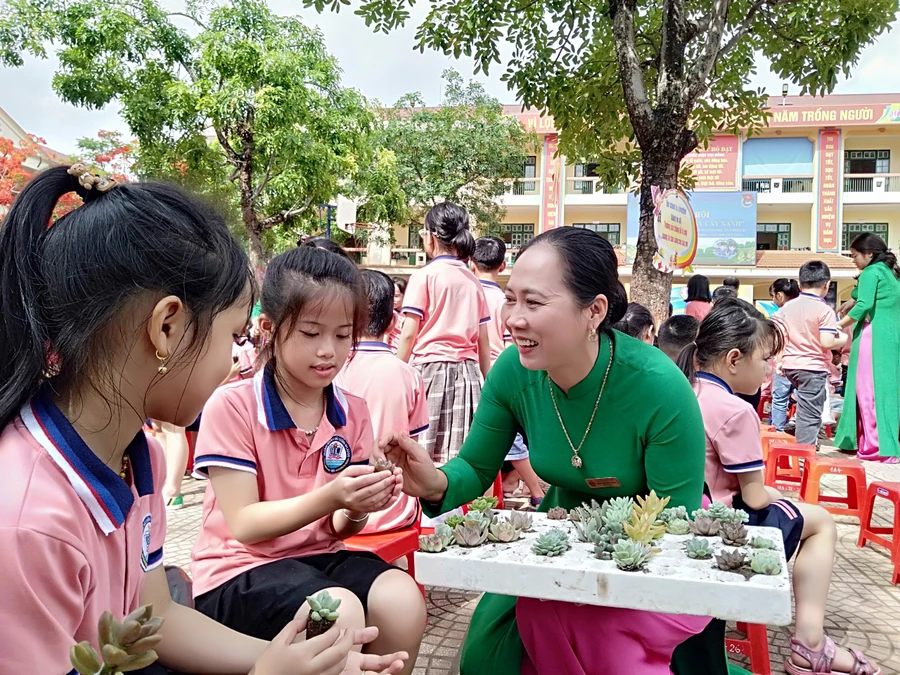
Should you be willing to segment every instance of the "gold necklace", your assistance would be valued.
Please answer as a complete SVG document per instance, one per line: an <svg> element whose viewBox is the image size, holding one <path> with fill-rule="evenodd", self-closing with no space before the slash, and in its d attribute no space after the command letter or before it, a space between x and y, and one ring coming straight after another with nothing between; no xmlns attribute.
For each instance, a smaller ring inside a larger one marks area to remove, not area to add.
<svg viewBox="0 0 900 675"><path fill-rule="evenodd" d="M581 469L584 461L580 458L579 453L590 432L600 401L602 397L609 374L613 360L614 348L612 341L608 339L610 346L610 353L609 362L606 369L599 393L588 424L582 439L577 448L574 445L569 435L560 413L555 397L552 386L552 382L548 375L548 385L550 389L551 399L562 429L573 453L571 461L574 468Z"/></svg>
<svg viewBox="0 0 900 675"><path fill-rule="evenodd" d="M129 457L126 453L125 455L123 455L121 468L119 472L119 476L125 481L129 467Z"/></svg>

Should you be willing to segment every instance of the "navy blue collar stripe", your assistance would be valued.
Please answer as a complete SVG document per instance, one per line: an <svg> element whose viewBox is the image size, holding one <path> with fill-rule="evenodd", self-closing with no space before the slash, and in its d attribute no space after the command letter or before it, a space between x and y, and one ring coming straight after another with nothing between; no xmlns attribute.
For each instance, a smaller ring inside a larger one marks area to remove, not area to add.
<svg viewBox="0 0 900 675"><path fill-rule="evenodd" d="M734 393L730 386L723 380L715 375L707 372L698 372L696 376L699 380L704 380L722 387L729 393L732 394Z"/></svg>
<svg viewBox="0 0 900 675"><path fill-rule="evenodd" d="M264 369L259 382L254 382L254 386L261 386L261 400L265 415L265 424L270 431L280 431L297 428L279 395L275 384L273 368L268 365ZM340 390L331 383L325 390L325 413L330 424L337 429L347 425L346 402Z"/></svg>

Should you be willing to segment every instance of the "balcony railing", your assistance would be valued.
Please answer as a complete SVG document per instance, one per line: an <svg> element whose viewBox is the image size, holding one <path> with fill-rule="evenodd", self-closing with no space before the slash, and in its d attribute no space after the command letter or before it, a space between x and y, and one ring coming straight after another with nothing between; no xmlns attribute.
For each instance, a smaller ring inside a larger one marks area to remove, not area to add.
<svg viewBox="0 0 900 675"><path fill-rule="evenodd" d="M900 193L900 174L882 174L855 174L845 175L844 180L844 193L878 193L883 192Z"/></svg>
<svg viewBox="0 0 900 675"><path fill-rule="evenodd" d="M786 178L782 179L782 193L812 193L813 181L812 177L801 177L799 178Z"/></svg>
<svg viewBox="0 0 900 675"><path fill-rule="evenodd" d="M566 195L573 195L612 194L621 194L625 191L620 188L611 188L606 186L596 177L566 177Z"/></svg>
<svg viewBox="0 0 900 675"><path fill-rule="evenodd" d="M761 193L771 193L771 179L765 178L767 179L743 179L742 184L742 190L745 191Z"/></svg>
<svg viewBox="0 0 900 675"><path fill-rule="evenodd" d="M539 181L536 179L517 179L513 181L509 194L516 196L534 196L539 194Z"/></svg>
<svg viewBox="0 0 900 675"><path fill-rule="evenodd" d="M766 194L771 193L794 194L812 193L813 189L813 181L812 177L796 177L784 178L776 177L774 178L746 178L742 180L742 190L747 191Z"/></svg>

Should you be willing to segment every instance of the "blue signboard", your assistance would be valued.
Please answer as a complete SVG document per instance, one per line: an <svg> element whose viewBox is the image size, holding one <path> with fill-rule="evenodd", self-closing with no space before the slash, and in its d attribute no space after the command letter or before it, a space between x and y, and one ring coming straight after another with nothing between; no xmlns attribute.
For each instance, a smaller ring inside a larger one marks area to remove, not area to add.
<svg viewBox="0 0 900 675"><path fill-rule="evenodd" d="M698 244L693 266L754 266L756 261L757 196L755 192L693 192L688 194L696 218L698 229ZM639 219L639 203L637 195L631 193L628 197L626 254L628 262L633 262L637 242Z"/></svg>

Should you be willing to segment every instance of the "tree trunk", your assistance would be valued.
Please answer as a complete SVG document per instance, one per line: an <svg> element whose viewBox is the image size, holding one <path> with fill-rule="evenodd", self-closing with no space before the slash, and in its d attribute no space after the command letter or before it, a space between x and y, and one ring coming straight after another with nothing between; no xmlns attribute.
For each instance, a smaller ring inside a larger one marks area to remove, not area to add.
<svg viewBox="0 0 900 675"><path fill-rule="evenodd" d="M660 323L668 317L671 290L672 274L659 272L653 265L653 258L658 249L654 231L654 206L650 186L656 186L664 190L676 187L679 164L679 159L673 160L667 157L658 159L645 153L642 165L642 185L640 195L640 221L637 249L633 266L630 290L630 300L646 306Z"/></svg>
<svg viewBox="0 0 900 675"><path fill-rule="evenodd" d="M261 231L257 226L256 230L252 228L245 222L248 236L249 246L248 245L250 264L258 281L262 281L268 260L267 252L266 252L261 239Z"/></svg>
<svg viewBox="0 0 900 675"><path fill-rule="evenodd" d="M240 166L238 175L239 181L241 217L247 233L249 245L249 255L251 266L258 280L262 280L265 268L268 261L268 256L261 238L263 229L260 223L253 205L252 163L246 157Z"/></svg>

